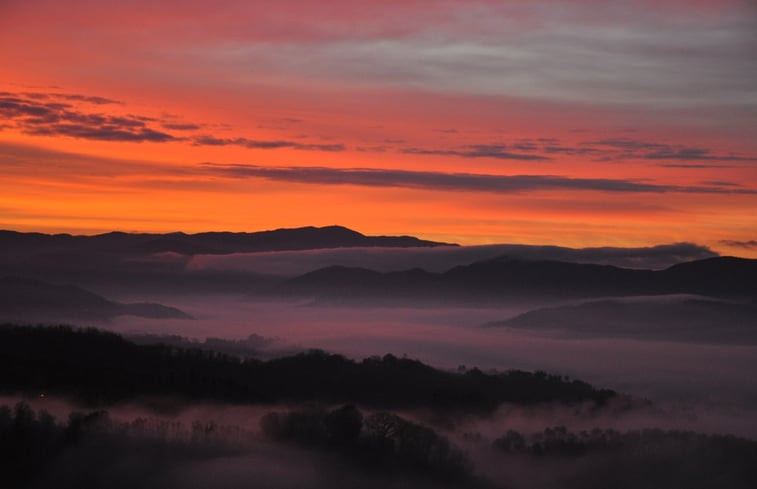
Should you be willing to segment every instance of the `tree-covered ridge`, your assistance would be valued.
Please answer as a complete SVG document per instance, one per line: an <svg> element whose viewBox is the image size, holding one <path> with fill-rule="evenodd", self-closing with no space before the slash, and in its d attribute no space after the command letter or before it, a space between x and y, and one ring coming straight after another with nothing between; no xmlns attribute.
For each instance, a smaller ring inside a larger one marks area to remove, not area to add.
<svg viewBox="0 0 757 489"><path fill-rule="evenodd" d="M195 349L186 349L163 345L137 345L115 334L94 329L76 329L65 326L29 326L2 325L0 329L0 390L6 392L53 393L73 397L92 404L105 404L141 396L176 396L189 399L240 402L293 402L352 403L381 408L419 407L473 411L491 411L504 402L523 404L557 401L568 402L592 401L600 405L617 394L612 391L594 388L586 383L540 372L507 371L487 373L474 368L461 373L437 370L418 361L389 355L357 361L318 350L266 361Z"/></svg>

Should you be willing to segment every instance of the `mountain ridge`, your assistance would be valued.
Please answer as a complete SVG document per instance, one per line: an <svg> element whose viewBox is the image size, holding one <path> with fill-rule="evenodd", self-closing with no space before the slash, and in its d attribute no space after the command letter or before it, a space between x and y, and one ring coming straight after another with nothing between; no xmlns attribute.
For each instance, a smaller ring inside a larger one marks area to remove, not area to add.
<svg viewBox="0 0 757 489"><path fill-rule="evenodd" d="M414 247L457 246L456 244L425 240L406 235L394 236L370 236L339 225L320 227L311 226L248 232L214 231L189 234L182 232L158 233L129 233L117 231L93 235L27 233L9 230L0 230L0 248L37 247L47 250L78 245L79 249L91 249L118 253L139 252L172 252L180 254L224 254L241 252L296 250L365 246L370 247Z"/></svg>
<svg viewBox="0 0 757 489"><path fill-rule="evenodd" d="M545 260L532 261L505 257L499 257L454 267L442 273L408 270L389 272L379 272L364 268L336 266L321 268L286 281L273 289L272 294L293 295L313 294L317 298L348 298L353 297L364 298L374 294L381 298L443 298L447 297L488 301L506 298L541 296L566 298L654 295L685 293L731 298L752 299L757 295L757 260L731 257L719 257L693 261L672 266L662 270L629 269L608 265L585 264Z"/></svg>

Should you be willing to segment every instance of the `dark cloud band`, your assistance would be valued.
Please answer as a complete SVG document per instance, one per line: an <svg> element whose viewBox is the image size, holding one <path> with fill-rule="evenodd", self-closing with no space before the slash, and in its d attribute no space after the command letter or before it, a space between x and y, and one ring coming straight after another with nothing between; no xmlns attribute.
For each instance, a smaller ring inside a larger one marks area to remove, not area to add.
<svg viewBox="0 0 757 489"><path fill-rule="evenodd" d="M740 241L736 240L721 240L720 243L727 246L731 247L735 247L747 249L757 249L757 240Z"/></svg>
<svg viewBox="0 0 757 489"><path fill-rule="evenodd" d="M682 186L655 184L632 180L592 178L574 178L552 175L504 175L393 170L362 168L349 168L345 169L322 167L268 167L253 165L205 163L203 166L211 172L234 178L263 178L273 180L312 184L339 185L356 185L378 187L397 187L449 191L471 191L501 193L512 193L543 190L573 190L615 192L656 193L676 192L683 193L718 194L757 194L757 190L743 189L715 186Z"/></svg>
<svg viewBox="0 0 757 489"><path fill-rule="evenodd" d="M219 138L207 135L193 138L193 144L200 146L227 146L232 145L241 146L252 149L274 149L287 148L299 150L337 152L346 150L344 144L312 144L300 143L283 140L254 140L242 137L236 138Z"/></svg>

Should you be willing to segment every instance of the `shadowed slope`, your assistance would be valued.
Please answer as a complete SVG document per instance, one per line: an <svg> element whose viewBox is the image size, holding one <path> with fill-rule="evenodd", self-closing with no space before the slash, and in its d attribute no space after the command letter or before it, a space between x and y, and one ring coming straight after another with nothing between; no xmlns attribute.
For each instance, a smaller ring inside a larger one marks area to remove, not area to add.
<svg viewBox="0 0 757 489"><path fill-rule="evenodd" d="M540 309L522 314L506 321L490 324L490 326L504 326L533 331L544 331L576 337L620 337L653 340L737 344L757 344L757 303L740 303L679 297L675 298L646 298L631 300L602 300L573 305Z"/></svg>
<svg viewBox="0 0 757 489"><path fill-rule="evenodd" d="M112 301L84 289L71 285L55 285L36 280L14 277L0 278L0 317L34 321L49 319L59 320L62 318L100 320L122 315L131 315L149 318L168 318L191 319L189 315L175 308L153 303L121 303Z"/></svg>

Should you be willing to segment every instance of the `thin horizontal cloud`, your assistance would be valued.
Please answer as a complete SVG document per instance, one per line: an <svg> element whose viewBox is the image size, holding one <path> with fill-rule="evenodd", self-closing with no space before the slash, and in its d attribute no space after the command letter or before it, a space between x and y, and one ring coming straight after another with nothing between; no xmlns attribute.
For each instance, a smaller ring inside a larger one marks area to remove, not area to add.
<svg viewBox="0 0 757 489"><path fill-rule="evenodd" d="M726 155L712 154L710 150L699 148L679 148L675 149L665 149L645 154L640 157L653 160L660 159L692 160L721 161L757 161L757 158L734 155Z"/></svg>
<svg viewBox="0 0 757 489"><path fill-rule="evenodd" d="M711 194L757 194L757 190L725 188L716 186L680 186L649 183L633 180L596 178L572 178L554 175L506 175L436 172L363 168L295 167L269 167L253 165L203 163L204 167L211 172L233 178L262 178L272 180L311 184L334 185L356 185L378 187L396 187L448 191L464 191L506 193L545 190L570 190L645 193L665 193L669 192Z"/></svg>
<svg viewBox="0 0 757 489"><path fill-rule="evenodd" d="M735 247L747 249L757 249L757 240L740 241L738 240L720 240L719 242L724 245L731 247Z"/></svg>
<svg viewBox="0 0 757 489"><path fill-rule="evenodd" d="M193 144L199 146L226 146L231 145L240 146L252 149L273 149L288 148L298 150L316 151L337 152L343 151L347 148L342 144L321 144L301 143L284 140L255 140L242 137L234 138L219 138L208 135L204 135L193 138Z"/></svg>
<svg viewBox="0 0 757 489"><path fill-rule="evenodd" d="M201 129L201 126L197 124L187 123L162 123L162 127L166 129L172 130L187 131L197 130Z"/></svg>
<svg viewBox="0 0 757 489"><path fill-rule="evenodd" d="M728 181L718 180L707 180L709 181L705 181L701 182L701 184L706 185L717 186L721 186L725 187L729 186L734 187L741 187L742 185L738 183Z"/></svg>
<svg viewBox="0 0 757 489"><path fill-rule="evenodd" d="M21 95L31 99L44 100L54 99L86 102L98 105L123 104L123 102L98 96L89 96L80 94L60 93L25 92L24 91ZM12 95L7 92L2 92L0 95Z"/></svg>
<svg viewBox="0 0 757 489"><path fill-rule="evenodd" d="M566 146L555 144L550 144L542 147L543 151L550 154L579 155L597 155L601 154L601 150L596 148L586 147L576 147Z"/></svg>
<svg viewBox="0 0 757 489"><path fill-rule="evenodd" d="M757 161L757 157L732 153L726 154L717 154L707 148L667 144L631 139L611 139L586 142L582 144L600 151L604 148L610 148L620 151L614 155L619 159L675 160L694 161ZM612 156L613 151L603 150L608 156Z"/></svg>
<svg viewBox="0 0 757 489"><path fill-rule="evenodd" d="M492 158L506 160L543 161L551 159L545 156L530 154L517 153L508 150L506 145L490 145L482 144L480 145L469 145L457 150L445 150L414 148L405 148L400 151L405 154L428 155L455 156L469 158Z"/></svg>
<svg viewBox="0 0 757 489"><path fill-rule="evenodd" d="M175 137L169 134L147 128L141 128L133 130L105 123L96 128L80 124L56 124L49 126L30 129L24 131L28 134L34 135L55 136L65 136L77 138L107 141L152 142L164 142L177 140Z"/></svg>
<svg viewBox="0 0 757 489"><path fill-rule="evenodd" d="M692 169L715 169L736 168L732 165L703 164L675 164L672 163L668 164L659 164L655 166L667 168Z"/></svg>
<svg viewBox="0 0 757 489"><path fill-rule="evenodd" d="M504 160L550 161L562 156L585 156L593 161L616 162L627 160L675 160L684 162L697 161L747 162L757 161L757 157L733 153L719 154L708 148L654 142L620 138L611 138L574 144L568 144L556 138L541 138L531 139L525 138L507 142L471 144L450 148L426 148L410 147L399 150L405 154L447 156L467 158L492 158ZM659 165L685 168L692 164L663 163ZM723 168L723 166L711 165L706 167Z"/></svg>
<svg viewBox="0 0 757 489"><path fill-rule="evenodd" d="M360 152L378 153L382 153L386 152L389 148L387 146L383 146L379 145L380 146L358 146L354 148L355 151Z"/></svg>

